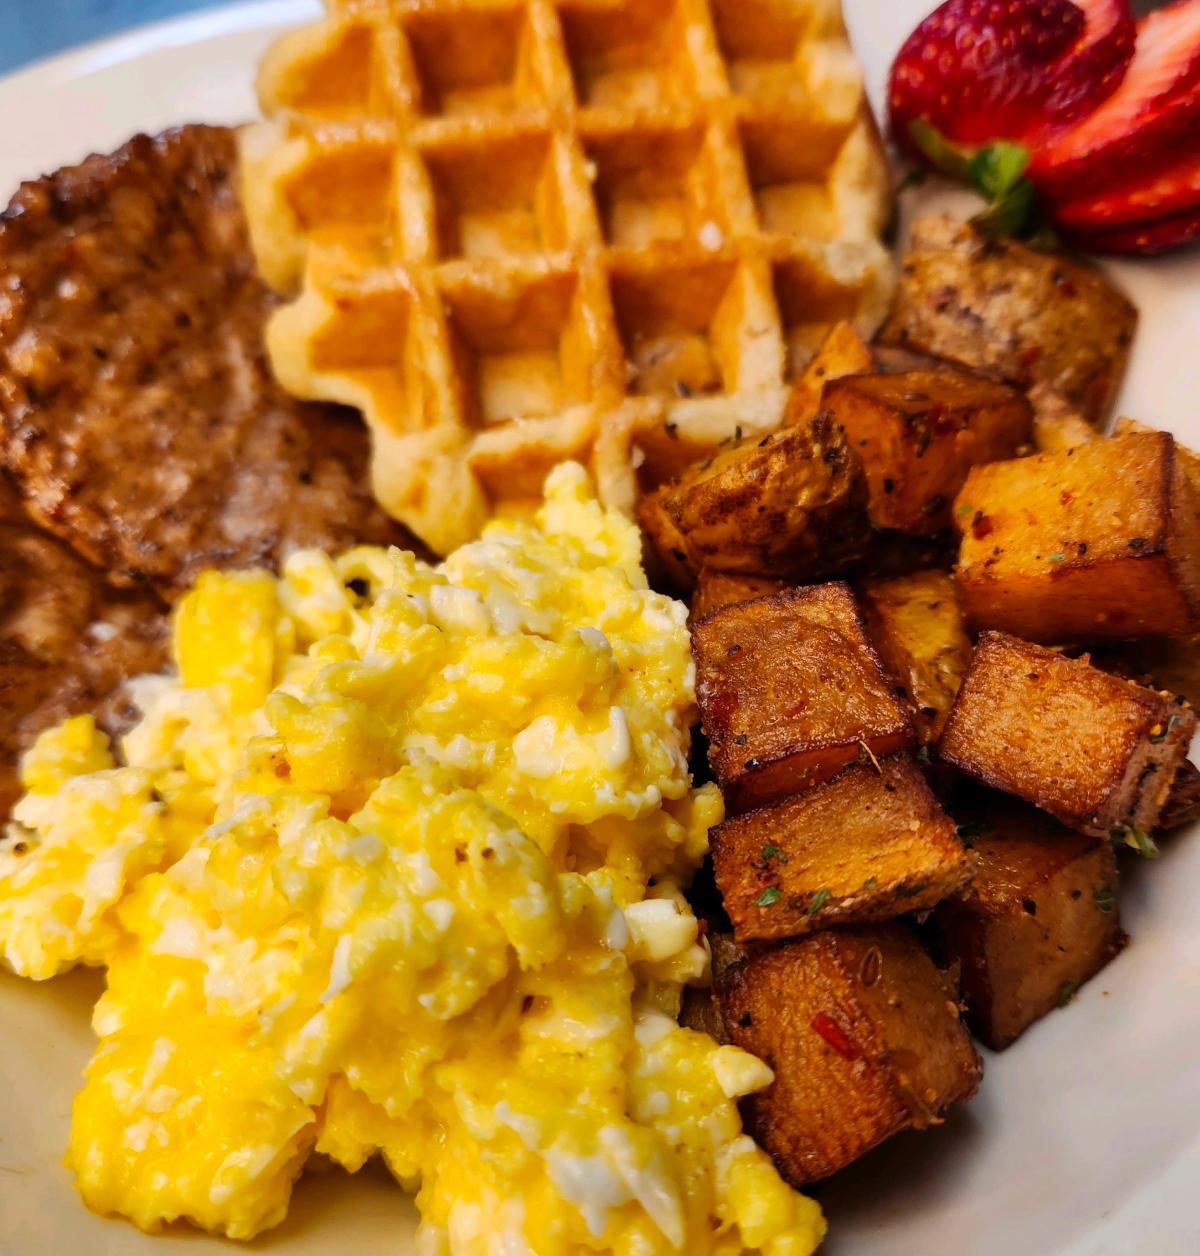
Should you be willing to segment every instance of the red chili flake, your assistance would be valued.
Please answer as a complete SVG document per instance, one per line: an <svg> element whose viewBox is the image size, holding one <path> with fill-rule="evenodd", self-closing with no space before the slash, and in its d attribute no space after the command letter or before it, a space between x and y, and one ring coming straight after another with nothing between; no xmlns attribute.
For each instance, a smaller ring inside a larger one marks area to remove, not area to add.
<svg viewBox="0 0 1200 1256"><path fill-rule="evenodd" d="M1042 346L1035 345L1026 350L1020 355L1019 362L1021 367L1028 372L1035 365L1042 355L1043 351Z"/></svg>
<svg viewBox="0 0 1200 1256"><path fill-rule="evenodd" d="M832 1017L822 1011L813 1018L811 1026L816 1033L843 1058L849 1061L855 1061L862 1058L862 1049L841 1027Z"/></svg>
<svg viewBox="0 0 1200 1256"><path fill-rule="evenodd" d="M994 519L977 511L970 528L975 539L982 540L992 533L995 527Z"/></svg>

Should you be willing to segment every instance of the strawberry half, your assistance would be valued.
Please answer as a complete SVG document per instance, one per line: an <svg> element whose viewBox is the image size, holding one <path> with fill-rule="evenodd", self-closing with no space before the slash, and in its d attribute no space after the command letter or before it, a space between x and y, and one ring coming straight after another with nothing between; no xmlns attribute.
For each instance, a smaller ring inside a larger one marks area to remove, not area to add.
<svg viewBox="0 0 1200 1256"><path fill-rule="evenodd" d="M918 119L929 123L950 142L974 145L998 139L1015 139L1049 124L1063 126L1098 105L1116 89L1134 53L1135 24L1124 0L949 0L918 26L897 55L888 87L892 131L901 144L908 144L910 123Z"/></svg>
<svg viewBox="0 0 1200 1256"><path fill-rule="evenodd" d="M1132 224L1150 223L1200 209L1200 150L1189 153L1147 177L1104 192L1090 199L1082 199L1055 206L1055 220L1076 232L1087 233L1105 232Z"/></svg>
<svg viewBox="0 0 1200 1256"><path fill-rule="evenodd" d="M1118 87L1134 55L1136 28L1127 0L1073 0L1086 17L1084 29L1074 47L1062 56L1048 72L1051 86L1042 106L1044 115L1057 124L1069 122L1096 107Z"/></svg>
<svg viewBox="0 0 1200 1256"><path fill-rule="evenodd" d="M1069 0L948 0L915 28L894 61L889 84L889 103L893 132L899 142L908 143L909 124L918 118L929 123L952 143L972 144L1019 136L1040 118L1039 109L1049 90L1044 78L1047 66L1076 45L1087 24L1083 11Z"/></svg>
<svg viewBox="0 0 1200 1256"><path fill-rule="evenodd" d="M1132 254L1149 255L1200 239L1200 208L1194 208L1147 223L1135 224L1104 232L1075 236L1075 243L1092 252L1127 255Z"/></svg>
<svg viewBox="0 0 1200 1256"><path fill-rule="evenodd" d="M1064 132L1047 125L1021 138L1033 155L1028 174L1051 199L1078 199L1082 192L1107 187L1137 176L1147 163L1161 165L1181 149L1200 142L1200 0L1181 0L1138 21L1135 53L1118 87L1096 110Z"/></svg>

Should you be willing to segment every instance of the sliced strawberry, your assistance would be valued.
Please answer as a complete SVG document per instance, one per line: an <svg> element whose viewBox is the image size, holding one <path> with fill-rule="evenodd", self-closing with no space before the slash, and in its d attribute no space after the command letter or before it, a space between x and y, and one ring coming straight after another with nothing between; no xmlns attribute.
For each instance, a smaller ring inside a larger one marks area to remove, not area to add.
<svg viewBox="0 0 1200 1256"><path fill-rule="evenodd" d="M1056 206L1054 212L1057 221L1068 228L1095 233L1133 224L1153 222L1200 208L1200 151L1193 151L1147 177L1104 192L1094 197Z"/></svg>
<svg viewBox="0 0 1200 1256"><path fill-rule="evenodd" d="M931 123L947 140L969 144L1018 136L1038 122L1040 102L1047 96L1046 66L1076 47L1087 26L1084 11L1068 0L948 0L918 26L901 49L892 67L889 95L892 129L900 143L907 143L909 123L918 118Z"/></svg>
<svg viewBox="0 0 1200 1256"><path fill-rule="evenodd" d="M1128 255L1132 254L1149 255L1193 241L1200 240L1200 208L1194 208L1150 222L1120 227L1114 230L1091 233L1076 233L1071 239L1077 246L1092 252Z"/></svg>
<svg viewBox="0 0 1200 1256"><path fill-rule="evenodd" d="M1085 27L1074 47L1060 57L1047 73L1051 88L1042 105L1044 115L1055 123L1066 123L1095 108L1118 88L1134 54L1136 25L1126 0L1073 0L1085 15Z"/></svg>
<svg viewBox="0 0 1200 1256"><path fill-rule="evenodd" d="M1048 125L1022 137L1033 155L1028 173L1042 191L1055 199L1077 199L1080 194L1137 175L1147 161L1161 160L1200 137L1200 17L1200 0L1182 0L1139 21L1135 53L1119 86L1098 108L1074 126L1057 133Z"/></svg>

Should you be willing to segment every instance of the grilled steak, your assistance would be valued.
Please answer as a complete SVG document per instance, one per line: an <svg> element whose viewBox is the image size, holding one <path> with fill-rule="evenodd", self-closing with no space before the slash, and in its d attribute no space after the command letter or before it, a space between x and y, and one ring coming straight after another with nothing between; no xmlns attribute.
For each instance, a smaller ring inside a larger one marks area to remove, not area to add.
<svg viewBox="0 0 1200 1256"><path fill-rule="evenodd" d="M410 536L379 509L370 493L368 435L357 414L339 407L298 401L283 392L270 373L262 342L262 327L275 299L256 274L236 186L235 136L230 129L189 125L154 139L139 135L112 156L97 156L21 188L0 220L0 455L34 518L125 587L149 581L170 599L203 568L277 564L287 550L308 545L336 551L356 542L412 544Z"/></svg>

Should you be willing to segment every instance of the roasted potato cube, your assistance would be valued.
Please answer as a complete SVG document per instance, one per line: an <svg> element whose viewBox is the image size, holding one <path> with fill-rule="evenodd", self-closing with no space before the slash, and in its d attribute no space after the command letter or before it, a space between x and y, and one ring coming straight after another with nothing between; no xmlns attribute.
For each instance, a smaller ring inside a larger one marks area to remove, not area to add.
<svg viewBox="0 0 1200 1256"><path fill-rule="evenodd" d="M717 610L694 622L691 629L702 725L709 742L709 761L732 814L766 804L827 779L868 753L880 758L913 743L913 728L866 635L855 597L847 585L835 582L792 590Z"/></svg>
<svg viewBox="0 0 1200 1256"><path fill-rule="evenodd" d="M964 609L971 624L1003 630L1038 642L1057 643L1147 635L1186 636L1200 628L1200 518L1171 436L1165 433L1130 434L1063 451L973 468L956 502L956 518L962 532L957 574Z"/></svg>
<svg viewBox="0 0 1200 1256"><path fill-rule="evenodd" d="M851 323L841 321L830 328L813 358L792 390L784 413L783 426L801 425L813 420L822 409L821 394L826 383L848 375L923 370L962 370L962 366L945 359L895 345L868 344Z"/></svg>
<svg viewBox="0 0 1200 1256"><path fill-rule="evenodd" d="M1034 446L1038 452L1056 452L1101 439L1086 418L1049 385L1037 384L1027 394L1033 410L1033 424L1032 433Z"/></svg>
<svg viewBox="0 0 1200 1256"><path fill-rule="evenodd" d="M1000 632L982 633L937 747L941 759L968 775L1048 811L1068 827L1097 836L1144 833L1156 826L1176 771L1184 758L1197 721L1194 711L1166 695L1105 673L1084 660L1071 658Z"/></svg>
<svg viewBox="0 0 1200 1256"><path fill-rule="evenodd" d="M1176 773L1158 822L1158 827L1166 832L1200 819L1200 770L1189 760L1185 760Z"/></svg>
<svg viewBox="0 0 1200 1256"><path fill-rule="evenodd" d="M744 1101L749 1128L789 1181L797 1186L831 1175L901 1129L934 1125L948 1105L972 1097L982 1076L981 1062L960 1019L954 993L905 925L896 924L822 931L753 956L727 970L716 986L726 1028L733 1042L763 1059L776 1073L772 1085Z"/></svg>
<svg viewBox="0 0 1200 1256"><path fill-rule="evenodd" d="M735 443L662 490L662 506L676 528L690 567L800 581L841 572L865 553L871 534L866 514L867 486L859 457L848 445L845 432L824 414L803 427L790 428L750 442Z"/></svg>
<svg viewBox="0 0 1200 1256"><path fill-rule="evenodd" d="M964 884L972 867L951 819L942 810L910 755L902 752L873 763L852 765L832 779L776 804L725 821L711 832L714 875L738 942L799 936L834 923L884 921L906 912L926 910Z"/></svg>
<svg viewBox="0 0 1200 1256"><path fill-rule="evenodd" d="M873 372L879 368L873 349L860 335L853 325L847 322L840 322L830 328L813 358L791 391L783 420L784 426L806 425L820 413L822 389L828 381L848 375Z"/></svg>
<svg viewBox="0 0 1200 1256"><path fill-rule="evenodd" d="M915 222L894 308L879 337L881 341L906 346L985 370L1025 388L1040 383L1052 386L1093 425L1106 417L1124 372L1137 319L1136 307L1100 274L1059 254L1040 253L1014 241L985 238L967 224L932 216Z"/></svg>
<svg viewBox="0 0 1200 1256"><path fill-rule="evenodd" d="M911 708L919 742L927 745L937 740L969 664L972 648L958 603L956 583L949 573L934 569L888 579L865 580L858 588L870 637L883 662Z"/></svg>
<svg viewBox="0 0 1200 1256"><path fill-rule="evenodd" d="M926 536L950 525L951 504L973 464L1012 456L1031 434L1031 411L1027 398L1011 387L968 373L942 370L849 376L827 384L822 395L823 410L844 427L851 444L862 458L869 494L868 514L873 525Z"/></svg>
<svg viewBox="0 0 1200 1256"><path fill-rule="evenodd" d="M1191 486L1196 499L1200 503L1200 455L1177 440L1175 444L1176 455ZM1115 425L1112 435L1117 436L1133 434L1155 433L1159 430L1128 417L1119 417Z"/></svg>
<svg viewBox="0 0 1200 1256"><path fill-rule="evenodd" d="M978 864L972 883L963 896L945 899L934 914L950 958L960 964L960 981L973 1031L989 1046L999 1051L1013 1042L1029 1025L1069 999L1075 989L1101 969L1125 943L1116 903L1117 865L1110 841L1072 832L1039 811L1020 803L998 799L963 825L983 830L971 840Z"/></svg>
<svg viewBox="0 0 1200 1256"><path fill-rule="evenodd" d="M693 619L699 619L711 611L723 607L784 591L789 586L786 582L763 577L741 575L702 568L697 576L696 587L691 600L691 614Z"/></svg>
<svg viewBox="0 0 1200 1256"><path fill-rule="evenodd" d="M682 538L674 521L664 508L663 497L664 490L660 488L643 496L637 508L637 519L644 536L645 564L650 575L658 583L666 582L680 591L690 590L695 582L695 572L689 564Z"/></svg>

